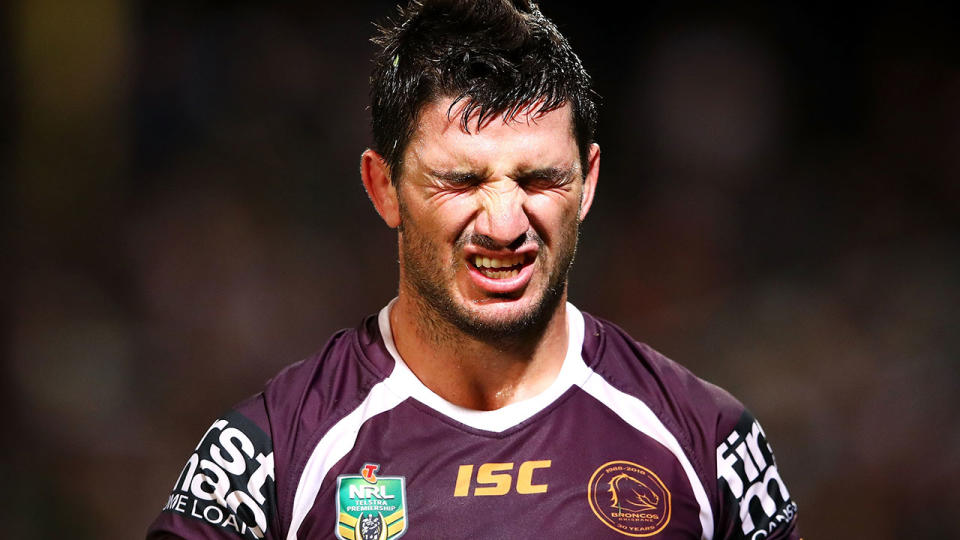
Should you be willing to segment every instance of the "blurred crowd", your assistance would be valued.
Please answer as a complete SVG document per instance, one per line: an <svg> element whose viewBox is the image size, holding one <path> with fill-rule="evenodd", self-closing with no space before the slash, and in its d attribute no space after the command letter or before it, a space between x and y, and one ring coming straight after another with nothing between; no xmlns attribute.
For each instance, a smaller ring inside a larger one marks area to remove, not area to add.
<svg viewBox="0 0 960 540"><path fill-rule="evenodd" d="M396 289L396 239L372 211L358 178L359 155L370 142L366 99L373 21L392 13L393 2L157 2L21 0L8 6L0 44L0 109L8 119L0 129L4 235L1 403L12 428L0 450L0 474L12 484L0 513L7 538L137 538L157 514L192 447L215 416L259 389L278 369L319 349L334 330L354 325L391 299ZM594 77L601 100L599 141L603 154L598 192L571 275L571 301L612 322L739 397L764 422L808 538L935 539L954 537L960 475L960 331L960 44L951 10L906 4L856 11L827 6L650 2L623 11L619 3L541 1L542 10L559 24Z"/></svg>

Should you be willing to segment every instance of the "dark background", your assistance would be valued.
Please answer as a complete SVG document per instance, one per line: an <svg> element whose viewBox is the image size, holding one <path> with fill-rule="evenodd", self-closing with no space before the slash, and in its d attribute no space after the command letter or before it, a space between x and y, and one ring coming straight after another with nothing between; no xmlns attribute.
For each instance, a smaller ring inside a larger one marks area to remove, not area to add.
<svg viewBox="0 0 960 540"><path fill-rule="evenodd" d="M137 538L158 512L193 445L216 415L257 390L280 368L319 349L334 330L355 324L396 294L395 237L374 214L358 178L359 155L370 140L366 107L372 21L392 12L392 2L159 2L23 0L8 5L0 36L0 175L3 179L2 405L7 426L1 458L3 535L12 538ZM816 2L790 7L765 3L639 2L624 10L607 1L543 3L580 53L602 97L599 137L603 153L600 186L571 279L571 298L580 308L601 315L741 398L761 419L778 455L781 472L799 505L805 538L955 538L960 479L960 373L958 211L960 207L960 70L956 13L909 3L856 10Z"/></svg>

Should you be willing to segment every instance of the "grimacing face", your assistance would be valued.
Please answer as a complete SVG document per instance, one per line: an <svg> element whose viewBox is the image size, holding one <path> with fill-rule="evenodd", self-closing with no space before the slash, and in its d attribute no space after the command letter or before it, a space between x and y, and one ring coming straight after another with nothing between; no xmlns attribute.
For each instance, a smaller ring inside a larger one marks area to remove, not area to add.
<svg viewBox="0 0 960 540"><path fill-rule="evenodd" d="M479 126L471 119L469 134L460 127L458 105L447 115L452 99L446 98L425 105L418 126L404 154L402 175L397 188L400 238L401 294L412 294L429 315L441 317L469 335L483 339L495 339L544 325L566 297L566 279L576 248L579 224L591 205L599 167L599 148L593 144L590 150L590 170L583 174L569 105L544 114L527 110L508 122L499 115Z"/></svg>

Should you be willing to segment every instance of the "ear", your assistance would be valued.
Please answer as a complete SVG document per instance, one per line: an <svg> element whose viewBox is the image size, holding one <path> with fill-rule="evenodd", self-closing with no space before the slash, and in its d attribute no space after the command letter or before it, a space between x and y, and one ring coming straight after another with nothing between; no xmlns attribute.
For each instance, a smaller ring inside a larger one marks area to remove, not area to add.
<svg viewBox="0 0 960 540"><path fill-rule="evenodd" d="M383 158L371 149L367 149L361 156L361 177L367 193L380 216L389 227L396 228L400 222L399 203L396 188L392 182L389 170Z"/></svg>
<svg viewBox="0 0 960 540"><path fill-rule="evenodd" d="M600 160L600 147L594 142L590 147L588 157L588 169L585 176L580 206L579 218L580 222L584 220L592 204L599 176Z"/></svg>

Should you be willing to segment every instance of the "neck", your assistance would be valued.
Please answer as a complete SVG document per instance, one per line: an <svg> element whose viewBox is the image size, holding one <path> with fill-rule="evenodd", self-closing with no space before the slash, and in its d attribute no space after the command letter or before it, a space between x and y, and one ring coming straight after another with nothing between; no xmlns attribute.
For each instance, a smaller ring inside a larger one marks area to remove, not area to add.
<svg viewBox="0 0 960 540"><path fill-rule="evenodd" d="M465 333L402 289L390 312L391 331L399 354L417 377L431 390L453 404L476 410L493 410L537 395L554 381L562 366L568 342L565 294L545 323L521 335L478 338Z"/></svg>

